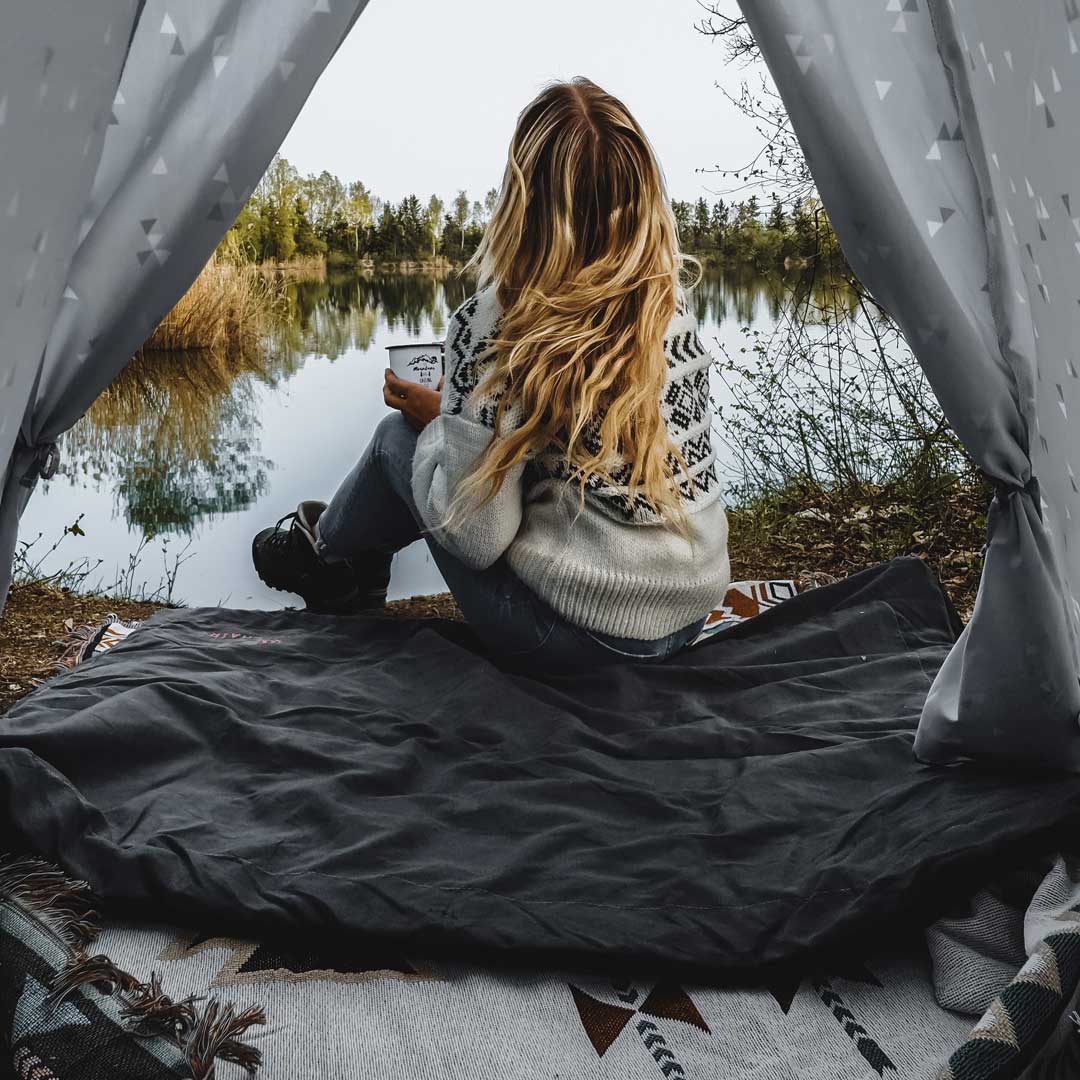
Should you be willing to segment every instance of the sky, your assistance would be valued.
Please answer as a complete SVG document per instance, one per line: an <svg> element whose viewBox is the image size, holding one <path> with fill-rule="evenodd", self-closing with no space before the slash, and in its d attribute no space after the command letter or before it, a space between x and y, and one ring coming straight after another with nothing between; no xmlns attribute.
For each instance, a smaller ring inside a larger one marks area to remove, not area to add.
<svg viewBox="0 0 1080 1080"><path fill-rule="evenodd" d="M714 199L731 181L698 171L713 166L739 168L753 155L759 143L753 128L722 95L718 82L735 92L742 78L757 80L763 65L734 69L725 64L723 46L693 29L705 13L696 0L546 0L542 6L509 0L372 0L321 78L280 151L303 173L331 171L346 181L360 179L378 196L395 202L411 192L425 198L434 191L447 201L462 187L475 199L499 184L516 115L549 79L585 75L626 102L656 148L674 199ZM720 11L737 14L736 0L722 0Z"/></svg>

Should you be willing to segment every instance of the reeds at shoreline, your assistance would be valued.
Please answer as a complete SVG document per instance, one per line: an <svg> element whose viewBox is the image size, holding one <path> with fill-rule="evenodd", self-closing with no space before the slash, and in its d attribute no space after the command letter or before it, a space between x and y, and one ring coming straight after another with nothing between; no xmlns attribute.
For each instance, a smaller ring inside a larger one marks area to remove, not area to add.
<svg viewBox="0 0 1080 1080"><path fill-rule="evenodd" d="M232 263L215 257L203 269L190 287L141 347L140 353L164 351L169 352L203 350L215 353L246 354L257 350L269 326L269 321L283 300L283 286L281 280L265 276L254 266Z"/></svg>

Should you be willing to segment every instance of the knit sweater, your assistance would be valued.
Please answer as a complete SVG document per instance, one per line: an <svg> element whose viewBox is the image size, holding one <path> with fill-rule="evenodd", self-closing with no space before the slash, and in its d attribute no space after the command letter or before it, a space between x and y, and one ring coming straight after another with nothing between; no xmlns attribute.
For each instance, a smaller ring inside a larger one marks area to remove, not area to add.
<svg viewBox="0 0 1080 1080"><path fill-rule="evenodd" d="M721 504L712 443L709 374L711 359L698 338L695 319L681 302L663 342L669 371L658 403L670 437L684 458L689 476L680 483L690 527L687 537L659 519L643 497L632 498L627 487L631 466L616 461L611 483L592 478L586 487L583 507L578 483L568 483L569 464L556 450L533 454L509 472L497 496L476 511L450 516L454 493L493 439L503 437L522 422L518 404L504 408L499 436L494 431L499 394L479 392L492 361L490 346L503 312L491 285L465 302L451 317L445 344L446 372L440 415L419 435L413 466L412 489L423 523L437 541L467 565L482 570L504 556L515 574L562 617L585 630L636 640L654 640L678 631L706 615L722 600L730 578L726 518ZM599 417L586 433L586 439L596 439Z"/></svg>

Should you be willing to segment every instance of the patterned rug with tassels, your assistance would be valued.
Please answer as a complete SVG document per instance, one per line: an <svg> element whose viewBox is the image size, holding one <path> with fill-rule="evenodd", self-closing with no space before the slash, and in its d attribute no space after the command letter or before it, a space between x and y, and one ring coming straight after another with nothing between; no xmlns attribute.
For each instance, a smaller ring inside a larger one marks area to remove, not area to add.
<svg viewBox="0 0 1080 1080"><path fill-rule="evenodd" d="M255 1006L238 1011L210 996L169 998L154 974L144 983L91 948L100 931L86 884L69 880L52 866L31 858L0 859L0 1020L10 1072L20 1080L212 1080L217 1062L231 1062L250 1073L260 1064L260 1053L242 1040L248 1029L265 1021L261 1007Z"/></svg>
<svg viewBox="0 0 1080 1080"><path fill-rule="evenodd" d="M1080 977L1080 866L1061 858L1042 875L981 892L969 907L932 927L926 942L895 943L872 957L838 959L815 970L772 972L757 985L719 988L640 975L483 969L424 959L392 946L352 941L251 941L156 926L111 925L99 934L86 887L35 860L8 859L0 863L0 1015L13 1074L21 1080L226 1080L257 1072L267 1080L400 1076L415 1080L574 1078L578 1080L806 1080L870 1080L874 1077L956 1080L1060 1080L1080 1076L1080 1038L1075 1011ZM986 1010L973 1029L969 1014Z"/></svg>

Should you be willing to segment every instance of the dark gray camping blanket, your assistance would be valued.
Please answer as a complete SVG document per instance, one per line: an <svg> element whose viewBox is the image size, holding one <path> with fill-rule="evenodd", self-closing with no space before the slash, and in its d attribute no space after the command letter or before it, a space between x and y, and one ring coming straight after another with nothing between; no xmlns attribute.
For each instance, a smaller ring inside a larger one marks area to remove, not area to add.
<svg viewBox="0 0 1080 1080"><path fill-rule="evenodd" d="M508 951L530 963L593 960L729 970L791 960L907 922L927 922L987 875L1057 843L1080 817L1080 780L922 767L912 756L914 729L927 688L956 633L955 619L930 573L916 560L901 560L800 596L668 662L544 680L502 669L476 651L466 629L454 625L209 609L162 612L120 645L33 693L0 724L0 798L8 848L32 850L89 879L115 912L246 934L376 935L419 950Z"/></svg>

